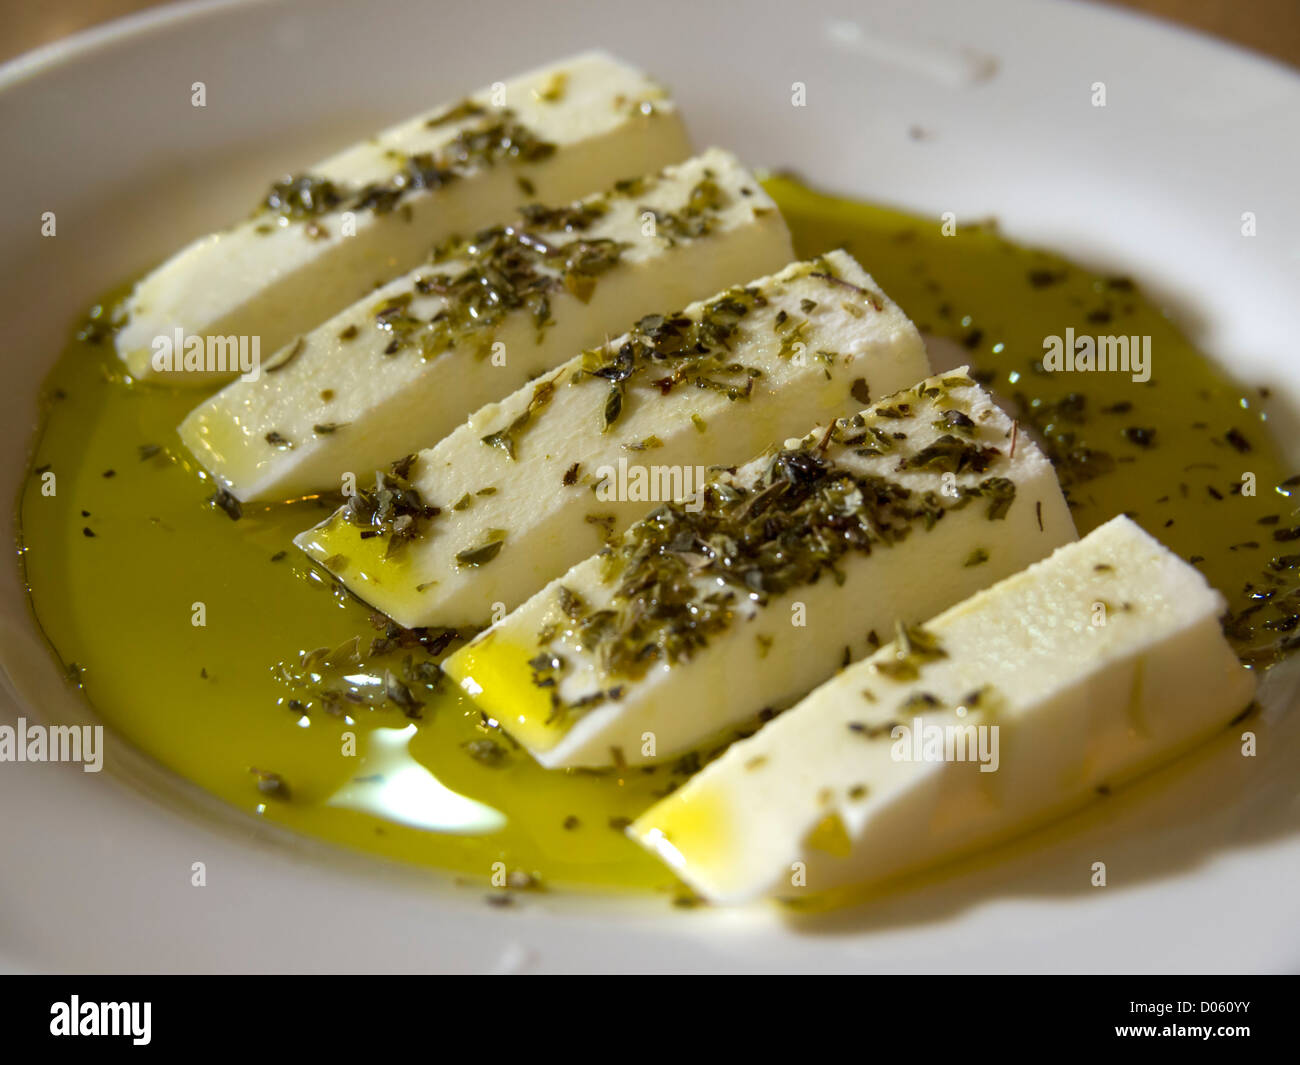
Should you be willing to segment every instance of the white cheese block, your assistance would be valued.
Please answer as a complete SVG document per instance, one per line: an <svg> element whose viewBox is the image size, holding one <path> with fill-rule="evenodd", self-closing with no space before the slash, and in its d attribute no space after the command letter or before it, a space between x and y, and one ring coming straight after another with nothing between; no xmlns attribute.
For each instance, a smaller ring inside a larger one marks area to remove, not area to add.
<svg viewBox="0 0 1300 1065"><path fill-rule="evenodd" d="M706 479L705 464L735 465L806 427L854 409L853 393L892 391L928 372L924 345L914 326L846 252L834 252L672 313L647 317L632 331L576 358L507 398L480 410L452 434L419 456L413 477L424 502L442 509L425 534L390 554L385 538L360 539L362 530L339 514L296 540L359 596L406 626L479 624L515 606L614 537L660 502L690 496ZM478 565L466 564L466 555L495 538L494 557Z"/></svg>
<svg viewBox="0 0 1300 1065"><path fill-rule="evenodd" d="M702 512L668 504L633 526L611 550L578 565L443 663L447 673L546 767L595 766L655 761L695 747L767 709L784 707L889 637L897 619L925 618L1073 540L1073 523L1049 462L962 370L933 378L789 445L705 486Z"/></svg>
<svg viewBox="0 0 1300 1065"><path fill-rule="evenodd" d="M966 600L925 625L910 659L895 643L845 670L786 713L731 749L635 822L629 832L707 899L734 903L762 896L795 897L889 878L982 847L1074 808L1222 728L1250 702L1255 684L1224 640L1218 620L1226 605L1200 574L1123 516L1030 568Z"/></svg>
<svg viewBox="0 0 1300 1065"><path fill-rule="evenodd" d="M133 376L169 376L173 383L202 384L235 376L217 367L220 352L202 364L169 365L158 337L256 337L264 359L379 284L415 266L436 242L488 226L525 202L563 203L622 178L650 172L689 156L689 141L673 103L643 73L595 51L485 89L461 102L414 117L311 167L306 176L332 182L334 191L317 186L309 190L322 213L304 212L308 202L288 196L296 210L263 211L229 229L196 240L141 281L126 303L127 321L117 336L117 348Z"/></svg>
<svg viewBox="0 0 1300 1065"><path fill-rule="evenodd" d="M626 327L638 316L751 277L753 269L776 269L792 257L789 234L776 206L732 155L716 149L680 165L630 181L560 209L530 208L512 223L479 233L469 245L453 240L426 265L374 292L296 342L258 381L237 380L193 410L180 427L181 438L201 462L239 499L285 499L320 489L339 489L345 472L362 477L406 454L430 446L461 424L469 413Z"/></svg>

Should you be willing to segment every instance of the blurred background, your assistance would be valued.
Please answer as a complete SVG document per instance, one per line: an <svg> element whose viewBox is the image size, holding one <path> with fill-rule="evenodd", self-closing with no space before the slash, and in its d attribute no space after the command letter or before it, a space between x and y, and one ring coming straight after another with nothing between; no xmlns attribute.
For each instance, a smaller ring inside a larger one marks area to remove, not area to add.
<svg viewBox="0 0 1300 1065"><path fill-rule="evenodd" d="M1300 0L1081 0L1129 8L1178 23L1236 43L1300 68ZM171 6L174 0L0 0L0 62L75 32L133 12L153 7ZM1066 0L1040 0L1044 3L1062 2Z"/></svg>

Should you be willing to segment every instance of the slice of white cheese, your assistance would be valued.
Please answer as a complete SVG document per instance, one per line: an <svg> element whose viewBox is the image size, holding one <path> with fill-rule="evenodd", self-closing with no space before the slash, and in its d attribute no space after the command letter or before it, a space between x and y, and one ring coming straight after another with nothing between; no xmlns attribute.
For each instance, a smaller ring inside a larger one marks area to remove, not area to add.
<svg viewBox="0 0 1300 1065"><path fill-rule="evenodd" d="M284 499L320 489L339 489L344 472L365 478L402 455L430 446L462 424L466 415L619 331L638 316L751 277L753 269L776 269L792 257L788 232L777 208L748 171L730 154L716 149L680 165L634 180L561 208L531 207L511 223L479 233L469 244L454 240L437 252L430 263L375 292L300 339L257 381L237 380L196 408L181 425L181 438L205 466L239 499Z"/></svg>
<svg viewBox="0 0 1300 1065"><path fill-rule="evenodd" d="M578 565L443 663L446 671L546 767L601 766L663 759L698 745L768 709L786 706L829 677L837 668L888 640L897 619L925 618L1074 539L1072 522L1050 463L962 370L929 379L712 482L703 490L701 511L670 503L636 524L609 550Z"/></svg>
<svg viewBox="0 0 1300 1065"><path fill-rule="evenodd" d="M1255 685L1224 640L1218 620L1226 605L1201 575L1123 516L1024 571L952 608L912 634L911 651L895 642L836 676L786 713L731 749L635 822L629 832L708 899L735 903L761 896L793 897L886 879L982 847L1077 807L1221 728L1250 703Z"/></svg>
<svg viewBox="0 0 1300 1065"><path fill-rule="evenodd" d="M381 283L414 267L435 243L488 226L526 202L563 203L622 178L655 171L690 154L687 136L673 103L643 73L595 51L484 90L463 101L415 117L362 142L273 187L261 212L229 229L195 241L140 282L126 303L127 321L117 336L117 348L135 377L170 376L173 382L203 384L235 375L216 365L226 351L217 343L204 345L213 358L171 361L159 338L257 337L261 355L269 362L273 353Z"/></svg>
<svg viewBox="0 0 1300 1065"><path fill-rule="evenodd" d="M425 504L442 509L421 536L389 554L388 542L346 518L351 506L295 541L334 572L353 592L406 626L480 624L520 603L573 564L592 554L659 502L688 497L706 480L705 464L733 465L801 430L854 408L853 393L892 391L928 372L924 346L914 326L848 254L837 251L672 313L648 316L631 332L578 357L502 401L488 406L416 460L415 484Z"/></svg>

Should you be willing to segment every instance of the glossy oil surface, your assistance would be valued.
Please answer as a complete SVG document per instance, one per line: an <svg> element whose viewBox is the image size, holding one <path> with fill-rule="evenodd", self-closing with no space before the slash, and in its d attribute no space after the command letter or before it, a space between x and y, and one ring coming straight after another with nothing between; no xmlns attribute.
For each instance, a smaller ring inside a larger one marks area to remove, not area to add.
<svg viewBox="0 0 1300 1065"><path fill-rule="evenodd" d="M457 873L476 882L574 884L674 892L674 878L620 834L622 826L683 778L698 762L606 773L542 771L450 689L427 697L411 717L394 705L326 705L315 682L296 667L302 654L379 636L368 608L335 590L291 545L291 537L326 514L322 500L247 507L237 523L207 502L215 488L178 441L174 428L200 395L125 382L109 346L73 340L49 377L42 430L22 502L21 550L36 615L57 654L107 723L160 762L249 813L340 844ZM1234 382L1191 346L1129 280L1081 270L1055 255L1015 246L987 228L962 228L945 236L938 221L820 195L785 176L765 182L789 219L801 257L842 245L854 254L926 333L947 338L1058 458L1080 535L1123 510L1200 569L1231 603L1230 633L1244 659L1264 666L1296 635L1300 550L1291 473L1268 436L1266 399ZM1138 384L1126 373L1042 373L1043 337L1075 334L1151 337L1151 381ZM407 647L369 658L350 679L360 689L423 649Z"/></svg>

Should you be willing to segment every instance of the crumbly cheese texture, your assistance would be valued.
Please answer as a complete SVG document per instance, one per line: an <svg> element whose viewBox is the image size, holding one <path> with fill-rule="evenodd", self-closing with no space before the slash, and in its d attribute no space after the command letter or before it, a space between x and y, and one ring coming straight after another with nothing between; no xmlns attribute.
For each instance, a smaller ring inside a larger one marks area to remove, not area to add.
<svg viewBox="0 0 1300 1065"><path fill-rule="evenodd" d="M776 269L792 257L789 233L775 205L734 155L715 149L677 166L632 180L559 208L532 207L509 223L445 245L429 263L361 300L296 342L255 381L238 379L195 409L181 425L181 438L207 468L239 499L285 499L320 489L339 489L345 472L365 479L400 456L431 446L463 422L467 415L623 329L640 315L749 278L753 269Z"/></svg>
<svg viewBox="0 0 1300 1065"><path fill-rule="evenodd" d="M311 167L305 184L273 188L274 204L231 228L196 240L141 281L126 302L127 321L117 336L117 350L137 378L166 376L174 383L203 385L235 375L211 362L177 370L154 358L156 337L171 337L177 329L196 337L258 337L264 359L378 285L414 267L435 243L491 225L525 202L563 203L622 178L654 171L690 155L688 138L672 100L641 72L595 51L525 75L408 120Z"/></svg>
<svg viewBox="0 0 1300 1065"><path fill-rule="evenodd" d="M679 504L664 506L633 526L604 554L580 563L449 659L444 668L481 707L548 768L653 762L695 747L769 709L787 706L849 662L888 640L897 619L925 618L1073 540L1073 525L1050 463L963 370L936 376L709 482L694 512Z"/></svg>
<svg viewBox="0 0 1300 1065"><path fill-rule="evenodd" d="M295 542L334 573L350 590L406 626L482 623L518 605L548 582L613 540L657 503L691 496L707 478L707 464L734 465L797 432L858 406L853 396L893 391L929 372L923 342L911 322L848 254L837 251L688 306L683 312L650 315L631 331L573 359L498 403L480 409L452 434L418 456L411 478L423 501L440 509L421 533L392 551L389 540L350 520L351 504Z"/></svg>
<svg viewBox="0 0 1300 1065"><path fill-rule="evenodd" d="M1250 703L1255 683L1225 643L1218 620L1226 604L1200 574L1123 516L1030 568L972 597L926 624L911 646L893 643L829 681L748 740L743 740L636 821L629 834L665 861L702 896L721 902L741 902L763 896L792 897L884 880L982 847L1076 807L1219 730Z"/></svg>

